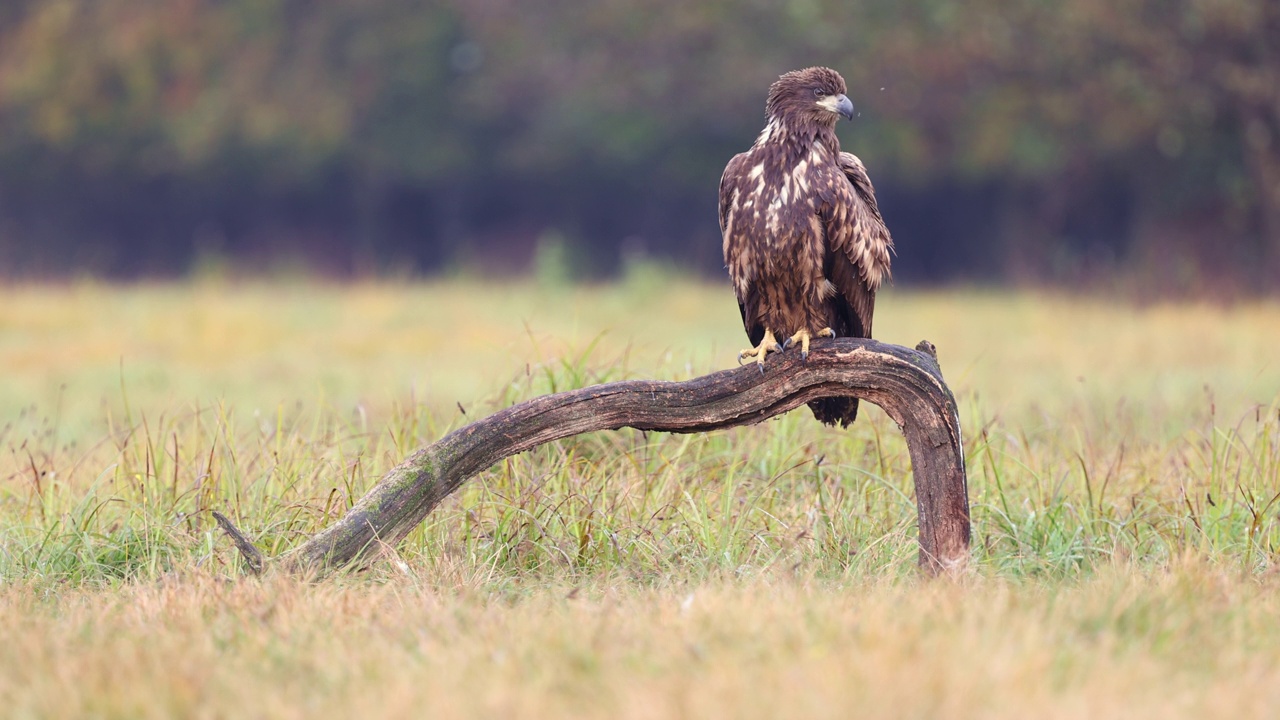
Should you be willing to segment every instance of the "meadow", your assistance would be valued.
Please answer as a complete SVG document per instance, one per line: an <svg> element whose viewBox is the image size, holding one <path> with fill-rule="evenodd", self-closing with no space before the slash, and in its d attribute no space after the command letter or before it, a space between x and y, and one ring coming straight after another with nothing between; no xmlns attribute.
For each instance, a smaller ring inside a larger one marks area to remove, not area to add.
<svg viewBox="0 0 1280 720"><path fill-rule="evenodd" d="M361 283L200 281L161 285L35 284L0 287L0 630L0 703L11 717L277 717L379 715L563 717L1023 717L1269 716L1280 699L1280 577L1280 302L1130 302L1018 290L887 291L878 302L876 337L903 346L930 339L961 408L974 528L972 568L958 579L931 582L915 573L915 506L906 446L891 419L868 405L850 430L823 428L803 409L757 426L692 437L625 431L580 436L507 460L478 476L442 505L384 563L312 585L282 577L250 578L208 511L229 514L269 556L283 552L334 520L402 456L471 420L538 394L624 378L684 379L733 365L744 338L729 288L643 270L616 284L578 287L475 279Z"/></svg>

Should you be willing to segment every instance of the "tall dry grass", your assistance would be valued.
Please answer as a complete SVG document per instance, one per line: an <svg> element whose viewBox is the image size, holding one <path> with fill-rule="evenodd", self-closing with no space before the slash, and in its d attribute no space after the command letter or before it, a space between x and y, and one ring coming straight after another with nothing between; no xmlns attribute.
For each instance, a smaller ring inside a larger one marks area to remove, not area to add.
<svg viewBox="0 0 1280 720"><path fill-rule="evenodd" d="M0 395L4 526L0 574L11 579L104 580L145 577L196 564L229 562L206 511L221 507L254 533L268 552L280 552L330 521L408 452L467 420L532 395L626 377L685 378L728 365L741 341L730 297L718 288L646 276L641 283L571 289L458 281L427 285L255 285L19 287L3 291ZM878 334L888 341L934 340L963 410L979 564L996 572L1070 574L1117 555L1157 563L1191 550L1254 570L1270 567L1277 535L1280 307L1265 304L1220 308L1191 304L1139 308L1030 293L891 293L882 300ZM579 437L503 462L453 497L401 550L425 563L447 555L516 575L532 571L628 572L642 578L802 563L832 574L910 565L914 511L907 453L891 421L871 409L851 431L826 430L801 413L758 427L691 437L626 432Z"/></svg>

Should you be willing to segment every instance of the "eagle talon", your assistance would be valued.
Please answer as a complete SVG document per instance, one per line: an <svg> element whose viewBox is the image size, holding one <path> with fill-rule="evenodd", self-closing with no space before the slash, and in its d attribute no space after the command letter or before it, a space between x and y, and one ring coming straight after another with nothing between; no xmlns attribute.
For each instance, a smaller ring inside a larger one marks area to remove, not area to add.
<svg viewBox="0 0 1280 720"><path fill-rule="evenodd" d="M799 343L802 360L807 360L811 340L813 336L806 328L802 328L789 338L786 342L786 347L790 347ZM823 331L819 331L818 336L822 336ZM824 331L829 331L829 328L824 328Z"/></svg>
<svg viewBox="0 0 1280 720"><path fill-rule="evenodd" d="M781 348L772 332L766 329L764 336L758 346L742 350L738 356L740 366L745 358L755 358L758 365L762 373L765 371L763 365L768 353L773 352L781 352Z"/></svg>

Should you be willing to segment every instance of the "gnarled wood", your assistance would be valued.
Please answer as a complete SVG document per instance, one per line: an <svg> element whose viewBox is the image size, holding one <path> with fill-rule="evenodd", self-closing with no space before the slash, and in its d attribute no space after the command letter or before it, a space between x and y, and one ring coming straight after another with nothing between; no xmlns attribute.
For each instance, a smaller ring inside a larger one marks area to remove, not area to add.
<svg viewBox="0 0 1280 720"><path fill-rule="evenodd" d="M912 461L917 498L920 565L930 573L962 567L968 559L970 526L964 458L955 400L944 382L931 345L923 341L915 350L870 340L843 338L816 343L806 362L794 351L771 356L762 375L754 364L682 382L622 381L544 396L521 403L452 432L413 455L391 471L340 520L275 562L288 571L317 574L373 558L381 548L395 546L441 501L465 481L506 457L576 434L627 427L652 431L692 433L757 423L818 398L851 394L882 407L903 429Z"/></svg>

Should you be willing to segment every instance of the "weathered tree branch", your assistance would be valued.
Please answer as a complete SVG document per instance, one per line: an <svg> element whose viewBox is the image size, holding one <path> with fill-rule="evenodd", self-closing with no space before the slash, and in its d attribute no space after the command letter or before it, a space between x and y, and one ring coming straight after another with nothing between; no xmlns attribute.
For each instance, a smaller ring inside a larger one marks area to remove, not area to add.
<svg viewBox="0 0 1280 720"><path fill-rule="evenodd" d="M638 381L615 382L531 399L447 434L387 473L344 517L274 563L286 571L317 574L374 558L382 548L393 547L421 522L436 505L468 479L503 459L552 441L587 432L623 428L680 433L702 432L756 423L795 408L813 399L836 395L853 395L880 406L903 429L912 461L917 498L920 566L932 573L962 567L968 559L970 526L966 479L959 421L954 398L943 380L932 345L923 341L915 350L874 341L844 338L816 344L806 362L793 352L770 357L763 374L754 366L723 371L684 382Z"/></svg>

